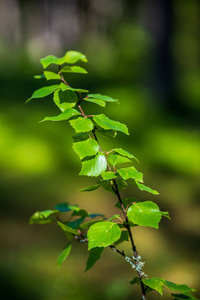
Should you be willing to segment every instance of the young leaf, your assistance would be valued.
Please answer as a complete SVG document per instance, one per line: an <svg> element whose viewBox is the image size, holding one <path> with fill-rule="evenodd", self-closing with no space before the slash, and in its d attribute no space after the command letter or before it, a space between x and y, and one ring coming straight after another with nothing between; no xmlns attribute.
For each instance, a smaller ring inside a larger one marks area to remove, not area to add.
<svg viewBox="0 0 200 300"><path fill-rule="evenodd" d="M87 61L87 59L85 55L77 51L68 51L67 53L66 51L65 57L64 55L65 61L66 63L73 64L80 60L86 63Z"/></svg>
<svg viewBox="0 0 200 300"><path fill-rule="evenodd" d="M58 221L57 222L57 223L64 232L71 233L75 235L79 235L79 232L77 230L73 229L66 225Z"/></svg>
<svg viewBox="0 0 200 300"><path fill-rule="evenodd" d="M171 290L173 291L177 291L183 293L192 292L196 291L196 290L189 287L185 284L176 284L172 282L168 281L165 281L165 285Z"/></svg>
<svg viewBox="0 0 200 300"><path fill-rule="evenodd" d="M89 191L93 191L99 188L100 186L100 184L96 184L98 185L93 185L86 188L80 189L78 190L81 192Z"/></svg>
<svg viewBox="0 0 200 300"><path fill-rule="evenodd" d="M100 115L95 115L93 118L96 123L101 127L106 130L115 130L120 131L128 135L129 135L127 126L126 125L121 123L117 121L112 120L105 116L105 114L98 114Z"/></svg>
<svg viewBox="0 0 200 300"><path fill-rule="evenodd" d="M89 138L89 139L82 141L74 143L73 144L73 148L74 150L80 158L81 159L85 158L83 157L91 156L95 155L99 150L99 146L97 142L94 140Z"/></svg>
<svg viewBox="0 0 200 300"><path fill-rule="evenodd" d="M99 260L104 249L103 247L96 247L98 248L94 248L90 250L89 256L87 261L86 266L85 272L87 271L94 266L95 263Z"/></svg>
<svg viewBox="0 0 200 300"><path fill-rule="evenodd" d="M59 214L61 212L57 210L45 210L47 211L36 212L32 215L29 221L30 224L47 224L52 222L56 220L54 216L55 215Z"/></svg>
<svg viewBox="0 0 200 300"><path fill-rule="evenodd" d="M133 178L138 181L143 182L143 175L142 173L137 171L133 166L130 167L118 169L117 170L121 177L125 180L130 179L128 178Z"/></svg>
<svg viewBox="0 0 200 300"><path fill-rule="evenodd" d="M163 217L167 218L171 220L170 215L169 217L169 212L161 212Z"/></svg>
<svg viewBox="0 0 200 300"><path fill-rule="evenodd" d="M60 70L60 73L69 73L67 72L72 73L76 73L87 74L88 72L83 68L79 66L73 66L69 67L71 66L66 66Z"/></svg>
<svg viewBox="0 0 200 300"><path fill-rule="evenodd" d="M148 187L143 184L139 183L136 179L135 182L137 186L140 190L148 192L155 195L159 195L159 193L155 190L152 189Z"/></svg>
<svg viewBox="0 0 200 300"><path fill-rule="evenodd" d="M127 158L117 154L113 154L109 156L108 159L108 160L111 164L111 165L115 166L122 163L131 162L131 160Z"/></svg>
<svg viewBox="0 0 200 300"><path fill-rule="evenodd" d="M138 163L139 163L138 159L133 155L127 151L121 148L116 148L112 150L115 152L116 152L121 155L126 157L135 159Z"/></svg>
<svg viewBox="0 0 200 300"><path fill-rule="evenodd" d="M114 99L108 96L99 94L88 94L88 96L86 97L96 99L108 102L116 102L120 101L118 99Z"/></svg>
<svg viewBox="0 0 200 300"><path fill-rule="evenodd" d="M156 278L156 277L154 278L146 278L142 280L144 284L145 284L151 288L157 291L161 294L162 297L163 293L163 290L165 282L165 280L160 278Z"/></svg>
<svg viewBox="0 0 200 300"><path fill-rule="evenodd" d="M62 58L57 58L57 57L53 55L49 55L41 59L40 61L43 66L43 68L47 68L49 65L54 64L61 65L65 63L73 64L80 60L84 62L87 62L87 60L86 56L79 52L75 51L70 51L66 52L65 56L61 57Z"/></svg>
<svg viewBox="0 0 200 300"><path fill-rule="evenodd" d="M92 121L88 118L78 117L80 118L74 119L76 120L71 120L69 121L71 125L74 129L76 133L85 132L87 132L92 131L94 126Z"/></svg>
<svg viewBox="0 0 200 300"><path fill-rule="evenodd" d="M71 108L75 106L78 99L76 93L71 91L67 91L63 92L60 90L56 90L54 93L53 100L54 102L58 107L61 111L63 111L69 108Z"/></svg>
<svg viewBox="0 0 200 300"><path fill-rule="evenodd" d="M116 172L112 172L108 171L109 172L104 172L102 175L103 179L105 180L109 180L113 179L117 177L115 173Z"/></svg>
<svg viewBox="0 0 200 300"><path fill-rule="evenodd" d="M116 223L112 222L98 222L90 227L87 234L88 240L88 250L89 250L96 247L106 247L112 244L117 241L120 237L121 233L121 231L119 227Z"/></svg>
<svg viewBox="0 0 200 300"><path fill-rule="evenodd" d="M81 93L88 93L88 90L76 88L73 88L67 85L62 82L60 85L60 87L63 92L66 91L71 91Z"/></svg>
<svg viewBox="0 0 200 300"><path fill-rule="evenodd" d="M94 103L102 107L105 107L106 104L105 101L91 98L86 97L86 98L83 99L88 102Z"/></svg>
<svg viewBox="0 0 200 300"><path fill-rule="evenodd" d="M72 244L69 244L60 254L57 260L57 264L59 268L61 264L65 261L69 254L71 250Z"/></svg>
<svg viewBox="0 0 200 300"><path fill-rule="evenodd" d="M36 98L42 98L47 96L51 94L56 90L60 88L60 86L58 85L52 85L50 86L46 86L39 89L35 91L32 95L26 102L26 103L30 101L31 99Z"/></svg>
<svg viewBox="0 0 200 300"><path fill-rule="evenodd" d="M57 116L50 117L46 117L42 120L39 122L50 121L59 121L68 120L70 118L80 114L77 110L73 108L69 108L69 109L64 110L62 113Z"/></svg>
<svg viewBox="0 0 200 300"><path fill-rule="evenodd" d="M82 162L82 168L79 174L80 175L92 176L96 177L100 175L106 170L107 166L107 162L105 157L104 154L99 153L95 158Z"/></svg>
<svg viewBox="0 0 200 300"><path fill-rule="evenodd" d="M133 222L135 224L142 226L147 226L152 227L158 229L158 225L161 219L162 215L161 211L160 211L158 206L154 202L148 201L144 201L146 202L138 202L134 204L129 207L127 213L129 220Z"/></svg>
<svg viewBox="0 0 200 300"><path fill-rule="evenodd" d="M50 71L44 71L44 75L47 80L60 80L61 78L61 76L60 75Z"/></svg>
<svg viewBox="0 0 200 300"><path fill-rule="evenodd" d="M82 229L86 229L90 227L91 225L101 222L106 221L103 219L96 219L98 220L94 220L86 222L80 225L81 230Z"/></svg>

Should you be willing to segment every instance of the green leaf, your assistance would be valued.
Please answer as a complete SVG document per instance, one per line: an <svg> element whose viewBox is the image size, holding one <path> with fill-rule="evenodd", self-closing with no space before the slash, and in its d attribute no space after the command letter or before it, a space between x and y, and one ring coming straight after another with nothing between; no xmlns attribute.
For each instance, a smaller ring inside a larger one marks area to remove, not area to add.
<svg viewBox="0 0 200 300"><path fill-rule="evenodd" d="M26 103L30 101L31 99L36 98L42 98L47 96L51 94L56 90L60 88L60 86L58 85L53 85L49 86L46 86L39 89L35 91L34 92L30 98L26 101Z"/></svg>
<svg viewBox="0 0 200 300"><path fill-rule="evenodd" d="M175 297L175 300L183 299L188 300L199 300L199 298L197 298L193 295L189 293L181 294L172 294L174 293L170 294L174 297Z"/></svg>
<svg viewBox="0 0 200 300"><path fill-rule="evenodd" d="M42 120L39 122L50 121L59 121L68 120L70 118L80 114L77 110L73 108L68 108L70 109L67 109L60 114L56 116L50 117L46 117Z"/></svg>
<svg viewBox="0 0 200 300"><path fill-rule="evenodd" d="M94 266L95 263L99 260L104 249L103 247L96 247L98 248L94 248L90 250L89 256L87 261L86 266L85 272L87 271Z"/></svg>
<svg viewBox="0 0 200 300"><path fill-rule="evenodd" d="M79 235L79 232L77 230L73 229L62 223L58 221L57 222L57 223L64 232L71 233L77 235Z"/></svg>
<svg viewBox="0 0 200 300"><path fill-rule="evenodd" d="M165 282L165 280L160 278L158 278L154 277L156 278L146 278L142 280L144 284L145 284L151 288L157 291L162 295L163 295L163 290Z"/></svg>
<svg viewBox="0 0 200 300"><path fill-rule="evenodd" d="M68 203L61 203L57 205L56 204L55 209L56 209L61 212L66 212L74 210L77 211L81 209L76 205L71 205Z"/></svg>
<svg viewBox="0 0 200 300"><path fill-rule="evenodd" d="M118 99L114 99L108 96L99 94L88 94L88 96L86 97L96 99L108 102L116 102L120 101Z"/></svg>
<svg viewBox="0 0 200 300"><path fill-rule="evenodd" d="M129 220L138 225L143 226L147 226L151 227L156 228L158 229L158 225L161 219L162 215L161 211L160 211L158 206L154 202L148 201L144 201L146 202L138 202L134 204L129 207L127 213Z"/></svg>
<svg viewBox="0 0 200 300"><path fill-rule="evenodd" d="M97 182L99 183L97 184L100 184L103 188L104 189L107 191L112 192L115 196L114 190L113 192L112 186L110 180L101 180Z"/></svg>
<svg viewBox="0 0 200 300"><path fill-rule="evenodd" d="M100 184L96 184L98 185L92 185L88 187L81 189L77 190L81 192L89 191L93 191L99 188L100 186Z"/></svg>
<svg viewBox="0 0 200 300"><path fill-rule="evenodd" d="M105 101L91 98L87 98L87 97L83 99L88 102L94 103L102 107L105 107L106 104Z"/></svg>
<svg viewBox="0 0 200 300"><path fill-rule="evenodd" d="M189 287L185 284L176 284L174 283L169 281L165 281L165 284L170 290L175 291L181 292L183 293L192 292L196 291L196 290Z"/></svg>
<svg viewBox="0 0 200 300"><path fill-rule="evenodd" d="M57 263L58 267L65 261L69 254L71 250L72 244L69 244L60 254L57 260Z"/></svg>
<svg viewBox="0 0 200 300"><path fill-rule="evenodd" d="M66 52L65 56L61 57L62 58L57 58L57 57L53 55L49 55L41 59L40 61L43 66L43 68L47 68L49 65L54 64L61 65L65 63L73 64L80 60L84 62L87 62L87 60L86 56L79 52L75 51L70 51Z"/></svg>
<svg viewBox="0 0 200 300"><path fill-rule="evenodd" d="M128 243L129 239L128 231L121 231L121 235L119 240L114 243L116 246L126 241L127 241Z"/></svg>
<svg viewBox="0 0 200 300"><path fill-rule="evenodd" d="M115 130L120 131L128 135L129 135L127 126L126 125L121 123L117 121L112 120L107 117L103 114L98 114L100 115L95 115L93 118L96 123L101 127L106 130Z"/></svg>
<svg viewBox="0 0 200 300"><path fill-rule="evenodd" d="M109 156L108 159L108 160L111 164L111 165L115 166L121 163L131 162L131 160L127 158L117 154L113 154Z"/></svg>
<svg viewBox="0 0 200 300"><path fill-rule="evenodd" d="M73 136L72 137L75 143L76 142L77 142L85 140L91 137L90 136L90 135L86 133L78 133L80 134L76 134Z"/></svg>
<svg viewBox="0 0 200 300"><path fill-rule="evenodd" d="M114 215L110 218L109 217L108 222L110 222L115 219L117 219L121 221L120 215L118 214L119 215L116 214Z"/></svg>
<svg viewBox="0 0 200 300"><path fill-rule="evenodd" d="M161 212L162 216L171 220L170 215L169 217L169 212Z"/></svg>
<svg viewBox="0 0 200 300"><path fill-rule="evenodd" d="M137 202L139 201L135 198L131 197L129 198L122 198L122 202L125 208L125 209L132 204ZM115 206L116 207L120 209L121 209L121 205L119 201L118 201Z"/></svg>
<svg viewBox="0 0 200 300"><path fill-rule="evenodd" d="M99 153L95 158L82 162L82 168L79 174L80 175L92 176L96 177L100 175L106 170L107 166L107 162L105 157L104 154Z"/></svg>
<svg viewBox="0 0 200 300"><path fill-rule="evenodd" d="M138 181L143 182L143 175L142 173L137 171L133 166L130 167L118 169L117 170L121 177L125 180L130 179L128 178L133 178Z"/></svg>
<svg viewBox="0 0 200 300"><path fill-rule="evenodd" d="M60 87L63 92L66 91L71 91L81 93L88 93L88 90L76 88L72 88L72 87L65 85L67 84L62 83L61 82Z"/></svg>
<svg viewBox="0 0 200 300"><path fill-rule="evenodd" d="M82 223L85 219L87 217L83 216L85 217L82 217L76 220L72 221L68 223L67 222L67 226L73 229L77 229Z"/></svg>
<svg viewBox="0 0 200 300"><path fill-rule="evenodd" d="M136 284L140 285L140 281L139 277L136 277L131 281L130 282L131 285Z"/></svg>
<svg viewBox="0 0 200 300"><path fill-rule="evenodd" d="M87 132L92 131L94 126L92 121L88 118L78 117L80 118L78 118L74 120L69 121L71 125L74 129L76 133L85 132Z"/></svg>
<svg viewBox="0 0 200 300"><path fill-rule="evenodd" d="M47 80L60 80L61 78L61 76L60 75L50 71L44 71L44 75Z"/></svg>
<svg viewBox="0 0 200 300"><path fill-rule="evenodd" d="M81 159L85 158L83 157L91 156L95 155L99 150L99 146L97 142L93 139L89 138L89 139L82 141L74 143L73 144L73 148L74 150L80 158Z"/></svg>
<svg viewBox="0 0 200 300"><path fill-rule="evenodd" d="M135 182L137 186L140 190L148 192L155 195L159 195L159 193L155 190L152 189L148 187L143 184L139 183L136 179Z"/></svg>
<svg viewBox="0 0 200 300"><path fill-rule="evenodd" d="M117 177L115 173L116 172L112 172L108 171L109 172L104 172L102 175L103 179L105 180L109 180L113 179Z"/></svg>
<svg viewBox="0 0 200 300"><path fill-rule="evenodd" d="M119 227L116 223L112 222L98 222L90 227L87 234L88 240L88 250L89 250L96 247L106 247L112 244L117 241L120 237L121 233L121 231Z"/></svg>
<svg viewBox="0 0 200 300"><path fill-rule="evenodd" d="M116 180L118 187L119 192L121 190L123 190L127 188L127 184L126 181L121 178L117 178Z"/></svg>
<svg viewBox="0 0 200 300"><path fill-rule="evenodd" d="M44 73L43 75L35 75L34 78L37 79L44 79L45 77Z"/></svg>
<svg viewBox="0 0 200 300"><path fill-rule="evenodd" d="M72 73L76 73L87 74L88 72L83 68L79 66L73 66L69 67L71 66L66 66L60 70L60 73L69 73L67 72Z"/></svg>
<svg viewBox="0 0 200 300"><path fill-rule="evenodd" d="M135 159L138 163L139 163L138 159L133 155L127 151L121 148L116 148L112 150L112 151L116 152L121 155L126 157Z"/></svg>
<svg viewBox="0 0 200 300"><path fill-rule="evenodd" d="M101 222L106 221L103 219L96 219L98 220L94 220L86 222L80 225L81 230L82 229L86 229L90 227L91 225Z"/></svg>
<svg viewBox="0 0 200 300"><path fill-rule="evenodd" d="M71 108L75 106L78 99L76 93L71 91L62 92L61 90L56 90L54 93L53 100L54 102L58 107L61 111L63 111L69 108Z"/></svg>
<svg viewBox="0 0 200 300"><path fill-rule="evenodd" d="M89 215L90 218L94 218L99 216L104 217L104 216L105 215L101 214L95 213L97 214L89 214Z"/></svg>
<svg viewBox="0 0 200 300"><path fill-rule="evenodd" d="M86 63L87 61L87 59L85 55L77 51L70 51L66 52L66 53L64 57L65 57L65 62L71 64L73 64L80 60Z"/></svg>
<svg viewBox="0 0 200 300"><path fill-rule="evenodd" d="M31 217L29 221L30 224L47 224L52 222L56 220L53 216L58 214L61 212L57 210L47 210L45 211L35 212Z"/></svg>
<svg viewBox="0 0 200 300"><path fill-rule="evenodd" d="M95 132L102 136L107 138L109 139L111 138L115 138L117 135L117 131L113 130L105 130L101 128L98 128Z"/></svg>

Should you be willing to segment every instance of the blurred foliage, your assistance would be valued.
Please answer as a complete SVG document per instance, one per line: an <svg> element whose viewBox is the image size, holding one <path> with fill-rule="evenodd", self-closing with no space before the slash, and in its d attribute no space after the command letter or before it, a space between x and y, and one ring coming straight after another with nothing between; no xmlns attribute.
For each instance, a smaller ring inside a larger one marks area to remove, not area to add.
<svg viewBox="0 0 200 300"><path fill-rule="evenodd" d="M0 49L1 64L0 113L0 152L1 226L0 230L1 252L1 266L0 273L2 297L8 299L46 299L51 300L102 299L131 299L138 290L127 283L135 276L123 261L108 251L103 254L102 263L96 265L94 269L84 274L84 263L87 252L85 246L77 246L76 251L58 271L56 267L57 256L66 245L64 235L51 225L45 227L28 225L29 216L36 210L52 209L59 202L68 202L79 205L94 212L103 212L106 208L108 217L118 211L112 209L116 199L100 190L88 194L75 191L93 183L91 179L76 176L80 170L79 159L72 150L71 129L65 124L36 123L48 115L54 115L55 109L48 97L44 100L26 105L24 103L41 84L31 77L42 72L38 60L48 54L62 55L68 50L73 49L84 52L89 59L87 77L68 75L71 85L89 89L91 93L103 93L119 99L121 104L112 105L109 112L109 117L128 124L131 138L119 134L112 147L117 147L123 143L125 148L136 156L142 163L136 168L145 173L145 182L160 192L158 203L161 210L169 210L172 221L163 220L159 232L152 229L134 229L134 235L143 260L146 260L145 272L152 277L156 275L178 283L185 283L198 290L200 253L199 249L199 217L200 137L199 111L200 107L199 70L199 28L200 24L199 15L200 6L198 1L179 0L174 2L172 14L173 23L169 50L173 60L173 66L170 70L173 78L173 89L169 91L176 105L170 107L155 87L155 64L159 42L149 28L144 26L140 18L142 13L153 22L154 18L151 11L145 10L140 1L134 4L130 2L108 0L100 11L98 1L92 1L86 15L82 14L86 8L81 6L79 2L73 0L66 16L65 0L60 2L60 6L54 3L54 15L50 9L44 13L38 1L4 1L0 3L3 26L0 31L1 44ZM125 196L133 196L143 200L152 200L144 193L130 188ZM86 112L103 113L101 107L95 109L93 104L87 103ZM102 149L111 149L110 140L101 139ZM159 299L157 294L152 294L148 299ZM127 251L125 242L122 248ZM51 24L45 23L46 17ZM164 299L170 299L167 293ZM49 1L44 1L48 8Z"/></svg>

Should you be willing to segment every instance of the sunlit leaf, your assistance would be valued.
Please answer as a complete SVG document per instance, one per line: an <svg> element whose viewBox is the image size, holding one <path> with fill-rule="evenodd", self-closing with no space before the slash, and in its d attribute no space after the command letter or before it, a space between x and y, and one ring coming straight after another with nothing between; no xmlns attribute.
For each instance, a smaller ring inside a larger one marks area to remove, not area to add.
<svg viewBox="0 0 200 300"><path fill-rule="evenodd" d="M29 221L30 224L47 224L52 222L56 220L54 216L60 213L60 211L56 210L47 210L45 211L35 212L31 217Z"/></svg>
<svg viewBox="0 0 200 300"><path fill-rule="evenodd" d="M143 182L143 175L142 173L137 171L133 166L130 167L118 169L117 170L121 177L125 180L130 179L128 178L132 178L138 181Z"/></svg>
<svg viewBox="0 0 200 300"><path fill-rule="evenodd" d="M87 234L88 240L88 250L92 248L99 247L106 247L112 244L117 241L120 237L121 233L121 231L119 227L116 223L112 222L102 222L94 224L90 227Z"/></svg>
<svg viewBox="0 0 200 300"><path fill-rule="evenodd" d="M83 68L79 66L66 66L60 70L60 73L69 73L67 72L72 73L76 73L87 74L88 72Z"/></svg>
<svg viewBox="0 0 200 300"><path fill-rule="evenodd" d="M88 90L76 88L73 88L63 83L62 84L61 82L60 87L63 92L66 91L71 91L81 93L88 93Z"/></svg>
<svg viewBox="0 0 200 300"><path fill-rule="evenodd" d="M50 117L46 117L41 121L39 122L50 121L61 121L70 119L70 118L80 114L77 110L73 108L68 108L70 109L67 109L60 114L56 116Z"/></svg>
<svg viewBox="0 0 200 300"><path fill-rule="evenodd" d="M118 99L114 99L108 96L99 94L88 94L88 96L86 97L91 98L101 100L108 102L116 102L120 101Z"/></svg>
<svg viewBox="0 0 200 300"><path fill-rule="evenodd" d="M168 281L165 281L165 285L171 290L173 291L177 291L183 293L192 292L196 291L196 290L189 287L185 284L176 284L172 282Z"/></svg>
<svg viewBox="0 0 200 300"><path fill-rule="evenodd" d="M94 220L86 222L80 225L81 230L82 229L86 229L90 227L91 225L101 222L106 221L103 219L96 219L98 220Z"/></svg>
<svg viewBox="0 0 200 300"><path fill-rule="evenodd" d="M93 139L90 139L89 137L89 139L82 141L74 143L73 144L73 148L76 153L77 153L80 158L81 159L85 158L83 157L91 156L95 155L99 150L99 146L97 142Z"/></svg>
<svg viewBox="0 0 200 300"><path fill-rule="evenodd" d="M88 187L81 189L78 190L81 192L83 192L88 191L86 192L90 191L93 191L99 188L100 186L100 184L96 184L98 185L92 185Z"/></svg>
<svg viewBox="0 0 200 300"><path fill-rule="evenodd" d="M160 211L158 205L153 202L149 201L145 201L143 202L138 202L134 204L129 207L127 213L129 220L138 225L143 226L147 226L152 227L158 229L158 225L161 219L162 215L161 211Z"/></svg>
<svg viewBox="0 0 200 300"><path fill-rule="evenodd" d="M94 176L96 177L100 175L106 170L107 166L107 162L105 157L104 154L99 153L95 158L82 162L82 168L79 174L79 175Z"/></svg>
<svg viewBox="0 0 200 300"><path fill-rule="evenodd" d="M103 114L98 114L100 115L95 115L93 118L96 123L101 127L106 130L115 130L120 131L128 135L129 135L127 126L124 124L120 123L120 122L109 119L108 117Z"/></svg>
<svg viewBox="0 0 200 300"><path fill-rule="evenodd" d="M65 261L69 254L71 250L72 244L69 244L60 254L57 260L57 263L58 267Z"/></svg>
<svg viewBox="0 0 200 300"><path fill-rule="evenodd" d="M49 55L41 59L40 61L43 66L43 68L47 68L49 65L54 64L61 65L65 63L73 64L80 60L84 62L87 62L87 60L86 56L79 52L75 51L70 51L66 52L65 56L61 57L62 58L57 58L57 57L53 55Z"/></svg>
<svg viewBox="0 0 200 300"><path fill-rule="evenodd" d="M143 184L139 183L136 179L135 182L137 186L140 190L148 192L155 195L159 195L159 193L155 190L152 189L148 187Z"/></svg>
<svg viewBox="0 0 200 300"><path fill-rule="evenodd" d="M44 71L44 75L47 80L60 80L61 78L62 77L58 74L50 71Z"/></svg>
<svg viewBox="0 0 200 300"><path fill-rule="evenodd" d="M113 172L107 171L109 172L104 172L102 175L103 179L106 180L110 180L116 178L117 176L115 172Z"/></svg>
<svg viewBox="0 0 200 300"><path fill-rule="evenodd" d="M165 280L160 278L156 278L157 277L153 278L145 278L142 280L144 284L145 284L151 288L157 291L162 295L163 295L163 290L165 282Z"/></svg>
<svg viewBox="0 0 200 300"><path fill-rule="evenodd" d="M135 159L138 163L139 162L137 158L133 155L127 151L121 148L116 148L111 151L113 151L121 155L126 157Z"/></svg>
<svg viewBox="0 0 200 300"><path fill-rule="evenodd" d="M116 154L111 154L113 155L109 155L108 160L111 164L111 165L115 166L122 163L131 162L131 160L123 156Z"/></svg>
<svg viewBox="0 0 200 300"><path fill-rule="evenodd" d="M87 261L86 266L85 272L87 271L94 266L95 263L99 260L104 249L103 247L96 247L98 248L94 248L90 250L89 256Z"/></svg>
<svg viewBox="0 0 200 300"><path fill-rule="evenodd" d="M26 103L30 101L31 99L36 98L42 98L47 96L51 94L56 90L60 88L60 86L58 85L53 85L49 86L46 86L39 89L35 91L34 92L30 98L26 101Z"/></svg>
<svg viewBox="0 0 200 300"><path fill-rule="evenodd" d="M74 129L76 133L84 132L88 132L92 130L94 126L92 121L88 118L79 117L79 118L72 120L69 121L71 125Z"/></svg>
<svg viewBox="0 0 200 300"><path fill-rule="evenodd" d="M92 98L89 98L87 97L83 99L88 102L94 103L102 107L105 107L106 104L105 101Z"/></svg>

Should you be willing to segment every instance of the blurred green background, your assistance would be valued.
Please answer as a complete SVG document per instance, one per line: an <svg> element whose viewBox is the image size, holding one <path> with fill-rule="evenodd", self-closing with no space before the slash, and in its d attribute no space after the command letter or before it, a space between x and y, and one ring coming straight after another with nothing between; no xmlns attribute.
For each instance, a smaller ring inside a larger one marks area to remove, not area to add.
<svg viewBox="0 0 200 300"><path fill-rule="evenodd" d="M55 1L45 0L0 0L0 7L0 97L0 169L1 207L0 240L1 244L0 267L0 282L2 299L57 300L140 299L138 287L128 284L135 274L123 260L108 249L104 251L101 261L97 263L93 269L84 274L85 264L88 255L86 245L74 245L74 251L59 270L56 264L57 257L67 243L65 236L55 225L33 226L28 225L30 216L37 210L52 209L57 203L66 202L77 204L93 213L106 213L108 218L116 212L113 208L116 201L112 195L100 189L91 193L81 193L76 190L96 182L89 178L78 176L80 165L79 159L72 149L72 131L67 122L37 124L43 117L54 115L58 112L52 102L50 97L25 104L26 99L30 97L34 90L40 88L43 83L33 79L33 75L41 74L42 70L39 59L49 54L61 56L68 50L76 50L84 53L88 59L88 75L69 75L68 80L72 86L89 89L93 93L101 93L120 99L120 105L108 104L106 113L109 117L127 124L130 132L130 137L120 134L116 140L101 140L103 149L109 150L116 146L122 147L135 155L141 162L136 168L145 174L145 183L159 191L160 195L156 197L129 187L122 196L133 196L143 200L152 200L157 202L161 210L168 210L172 220L162 220L159 230L147 228L135 228L133 233L138 250L146 262L145 271L150 277L160 277L178 283L185 283L194 288L199 289L200 270L199 266L200 256L199 244L200 226L199 184L200 174L200 41L200 2L196 0L137 0L59 0ZM91 113L101 113L104 109L88 104L84 111ZM159 295L152 291L148 299L159 299ZM130 253L129 246L125 243L120 247ZM166 289L164 299L172 299Z"/></svg>

